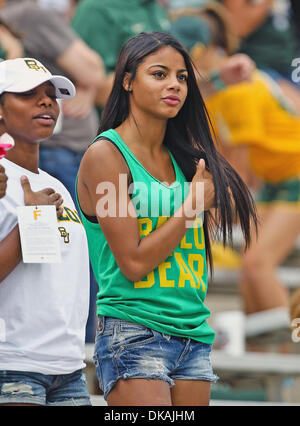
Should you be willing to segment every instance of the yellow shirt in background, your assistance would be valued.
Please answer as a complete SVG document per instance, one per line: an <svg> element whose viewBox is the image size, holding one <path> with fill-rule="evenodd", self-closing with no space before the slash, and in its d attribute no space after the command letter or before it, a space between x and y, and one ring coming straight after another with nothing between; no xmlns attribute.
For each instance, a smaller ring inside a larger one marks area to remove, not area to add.
<svg viewBox="0 0 300 426"><path fill-rule="evenodd" d="M256 174L267 182L278 182L300 175L300 115L295 112L282 93L278 85L263 73L256 71L252 81L230 86L222 90L205 101L217 137L224 143L231 145L248 145L250 153L250 164Z"/></svg>

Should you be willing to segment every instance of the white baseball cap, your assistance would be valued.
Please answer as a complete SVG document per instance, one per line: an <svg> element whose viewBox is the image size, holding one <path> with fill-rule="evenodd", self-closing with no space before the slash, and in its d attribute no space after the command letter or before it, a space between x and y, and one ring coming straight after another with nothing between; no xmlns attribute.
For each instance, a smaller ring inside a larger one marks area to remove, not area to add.
<svg viewBox="0 0 300 426"><path fill-rule="evenodd" d="M56 97L60 99L68 99L74 97L76 93L75 87L69 79L63 76L53 75L37 60L33 58L18 58L16 59L8 60L0 62L0 95L5 92L16 93L22 93L31 90L40 85L48 81L52 83L56 90Z"/></svg>

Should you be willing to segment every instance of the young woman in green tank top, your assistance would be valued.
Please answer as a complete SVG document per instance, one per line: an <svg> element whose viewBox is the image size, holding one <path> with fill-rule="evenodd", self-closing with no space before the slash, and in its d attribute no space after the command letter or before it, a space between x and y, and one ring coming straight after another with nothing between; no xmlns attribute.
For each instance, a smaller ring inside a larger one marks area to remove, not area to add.
<svg viewBox="0 0 300 426"><path fill-rule="evenodd" d="M234 219L238 217L248 245L251 219L257 224L254 203L245 184L217 151L210 133L209 121L203 100L199 91L190 59L184 48L172 37L164 33L154 32L140 34L127 42L121 51L116 70L114 86L102 118L99 135L87 151L81 163L77 181L77 192L83 223L87 232L91 261L99 286L97 305L99 318L95 351L95 362L100 384L109 405L208 405L211 383L217 380L211 369L210 356L214 333L206 321L210 314L204 303L207 290L207 259L212 267L209 237L209 230L213 218L210 209L217 208L216 224L223 234L224 243L230 238Z"/></svg>

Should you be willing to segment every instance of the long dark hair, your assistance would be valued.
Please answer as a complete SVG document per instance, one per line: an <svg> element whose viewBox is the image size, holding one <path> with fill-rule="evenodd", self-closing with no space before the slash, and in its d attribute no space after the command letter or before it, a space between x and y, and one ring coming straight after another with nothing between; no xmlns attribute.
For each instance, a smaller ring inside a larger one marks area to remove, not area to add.
<svg viewBox="0 0 300 426"><path fill-rule="evenodd" d="M250 243L250 232L251 218L257 229L257 219L254 201L247 187L240 177L230 165L217 150L210 131L211 125L204 101L199 90L190 57L187 51L175 38L168 34L159 32L149 32L140 34L130 39L123 47L120 53L116 67L114 84L100 123L99 133L119 126L130 114L129 94L123 87L124 74L129 72L131 81L135 78L138 66L146 57L163 47L169 46L177 50L184 58L188 74L188 95L182 108L175 118L169 119L163 143L170 150L188 181L191 182L196 171L196 166L201 157L205 160L207 168L212 175L214 183L217 211L216 220L210 212L205 212L204 229L207 257L212 271L212 257L209 233L214 229L221 233L223 244L232 243L232 232L235 219L239 220L247 248ZM233 206L230 195L230 191L234 201Z"/></svg>

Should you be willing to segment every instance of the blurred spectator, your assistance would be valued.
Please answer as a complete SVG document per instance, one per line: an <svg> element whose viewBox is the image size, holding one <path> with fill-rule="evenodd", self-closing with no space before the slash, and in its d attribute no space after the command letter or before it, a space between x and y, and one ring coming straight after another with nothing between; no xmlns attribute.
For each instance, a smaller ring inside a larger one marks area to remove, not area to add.
<svg viewBox="0 0 300 426"><path fill-rule="evenodd" d="M98 127L98 117L94 107L94 101L97 88L104 84L105 76L101 58L84 43L70 28L63 18L54 12L40 8L34 1L10 1L0 9L0 17L5 22L11 25L24 35L22 42L25 51L24 55L39 59L54 74L66 75L75 83L77 91L77 95L74 99L62 104L61 129L57 129L55 134L49 141L43 142L41 147L40 160L41 168L62 181L71 194L73 199L76 200L74 186L80 160L88 145L88 141L96 135Z"/></svg>
<svg viewBox="0 0 300 426"><path fill-rule="evenodd" d="M169 0L168 5L168 9L171 11L177 11L185 9L191 7L196 8L200 6L203 6L206 2L207 4L207 0Z"/></svg>
<svg viewBox="0 0 300 426"><path fill-rule="evenodd" d="M53 74L64 75L71 79L76 86L77 94L75 98L67 101L63 101L60 128L56 128L56 134L48 141L42 142L40 150L40 168L44 170L61 181L67 188L76 204L75 187L75 181L81 159L90 141L96 136L100 119L94 107L96 93L103 85L105 81L105 74L102 59L79 38L62 16L55 11L42 9L35 2L23 0L6 2L2 0L3 6L0 11L0 17L5 22L11 25L24 35L22 41L25 51L24 55L35 58L42 62ZM94 300L97 289L93 278L91 284L91 303L90 314L87 329L87 342L94 341L95 327L95 307Z"/></svg>
<svg viewBox="0 0 300 426"><path fill-rule="evenodd" d="M291 0L292 12L292 17L294 30L295 34L296 42L296 50L297 56L300 56L300 4L299 0Z"/></svg>
<svg viewBox="0 0 300 426"><path fill-rule="evenodd" d="M225 62L220 62L219 67L214 69L213 73L204 72L204 68L201 69L201 74L196 72L197 81L203 95L208 96L214 93L216 89L220 86L236 84L251 79L251 75L256 67L255 63L246 54L234 54L238 46L238 37L232 33L228 32L227 37L228 40L223 42L223 46L227 43L230 47L230 52L227 52L232 56ZM171 11L169 15L171 19L171 32L176 36L179 31L179 36L184 31L184 42L188 50L192 49L192 56L197 56L199 51L202 52L202 43L195 43L195 29L193 25L190 28L190 15L197 15L203 8L207 4L207 0L180 0L174 9L170 8ZM208 42L209 34L204 28L200 28L202 38ZM184 7L185 3L188 7ZM182 19L178 20L179 16Z"/></svg>
<svg viewBox="0 0 300 426"><path fill-rule="evenodd" d="M60 13L65 14L69 8L71 3L71 0L37 0L37 4L41 7L45 9L50 9L55 10Z"/></svg>
<svg viewBox="0 0 300 426"><path fill-rule="evenodd" d="M234 27L237 34L241 39L240 51L249 55L256 63L258 68L267 70L268 69L276 71L285 77L291 79L292 70L291 66L295 50L295 40L291 18L291 7L290 0L220 0L232 14Z"/></svg>
<svg viewBox="0 0 300 426"><path fill-rule="evenodd" d="M277 83L266 74L255 70L251 82L246 82L228 87L220 87L218 92L205 101L215 130L219 140L228 145L248 147L250 164L255 173L262 181L262 185L257 195L261 226L257 241L253 237L253 244L245 254L243 260L243 280L241 288L247 314L262 312L267 315L274 309L280 309L284 326L288 324L287 308L289 304L288 293L280 281L276 273L277 267L293 249L300 230L300 209L299 205L300 193L300 113L294 106L290 99L286 98ZM217 69L226 61L234 46L230 42L230 23L228 15L222 6L216 3L208 6L201 13L180 18L173 25L173 34L185 44L187 44L197 66L207 72ZM238 171L243 167L242 158L239 152L234 165ZM183 18L190 21L181 25ZM192 33L194 37L194 43L190 43Z"/></svg>
<svg viewBox="0 0 300 426"><path fill-rule="evenodd" d="M46 9L51 9L56 11L64 16L68 22L72 19L73 15L80 0L36 0L38 5L43 8Z"/></svg>
<svg viewBox="0 0 300 426"><path fill-rule="evenodd" d="M16 34L12 28L11 28L0 19L0 57L3 59L12 59L23 56L23 47L20 41L20 35Z"/></svg>
<svg viewBox="0 0 300 426"><path fill-rule="evenodd" d="M119 53L123 45L128 39L137 34L144 31L168 31L170 27L166 12L161 2L162 1L150 0L83 0L79 4L75 13L72 24L74 29L85 42L102 57L110 82L107 86L106 92L101 91L97 100L99 105L105 105L107 99L111 90L114 75L114 71Z"/></svg>

